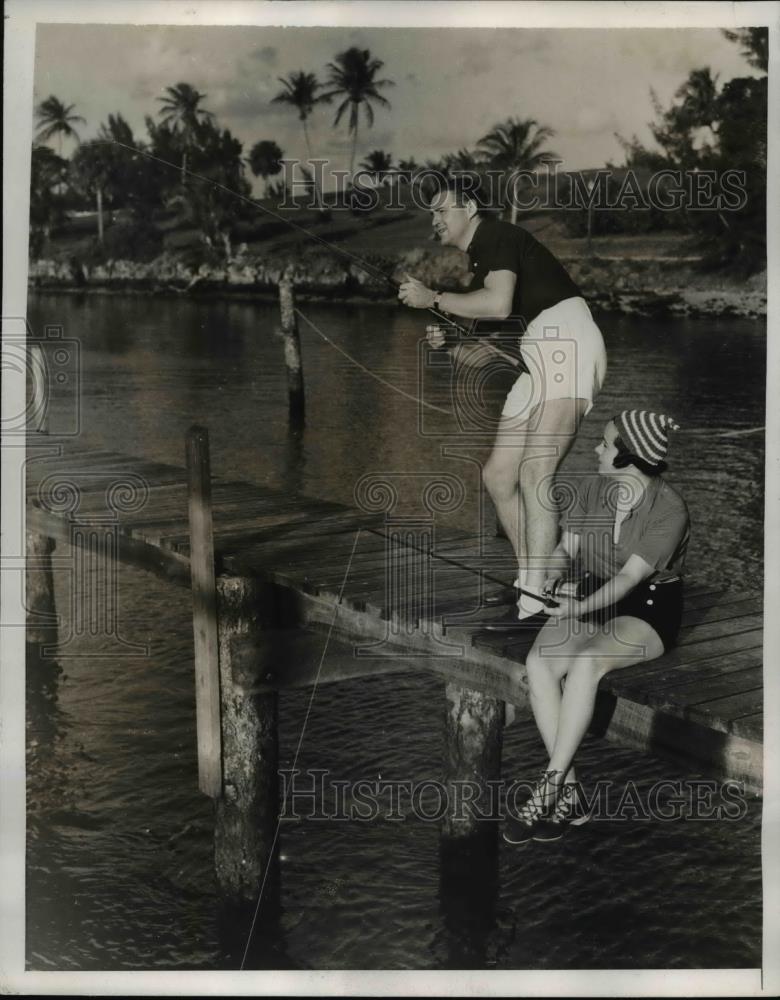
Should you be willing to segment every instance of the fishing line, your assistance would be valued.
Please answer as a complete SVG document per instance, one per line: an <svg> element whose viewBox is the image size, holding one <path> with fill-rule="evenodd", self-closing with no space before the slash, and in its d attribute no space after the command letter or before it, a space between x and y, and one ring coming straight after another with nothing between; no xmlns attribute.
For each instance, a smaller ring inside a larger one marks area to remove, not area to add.
<svg viewBox="0 0 780 1000"><path fill-rule="evenodd" d="M421 399L394 385L372 371L355 358L344 349L334 342L311 320L296 307L294 312L302 319L327 343L360 370L384 386L412 401L425 407L452 417L453 412Z"/></svg>
<svg viewBox="0 0 780 1000"><path fill-rule="evenodd" d="M254 200L235 191L215 180L180 166L139 148L128 145L117 140L92 140L96 144L116 145L144 156L148 159L170 167L193 178L207 182L278 221L287 225L335 253L347 258L366 272L381 279L395 289L400 288L400 283L390 275L351 252L328 241L295 222L260 204ZM463 333L469 333L467 329L433 307L426 307L426 311L455 329Z"/></svg>
<svg viewBox="0 0 780 1000"><path fill-rule="evenodd" d="M722 428L710 429L688 429L683 427L676 433L694 435L706 435L716 437L740 437L760 433L765 431L765 425L741 429L727 430Z"/></svg>
<svg viewBox="0 0 780 1000"><path fill-rule="evenodd" d="M297 770L297 763L306 729L316 693L320 675L340 607L343 595L362 529L358 528L356 532L337 600L326 637L298 742L295 751L291 772L294 776ZM274 855L282 822L281 817L285 812L290 789L288 784L283 802L283 807L280 811L269 855L269 862L265 869L254 914L240 967L242 972L249 951L270 867L270 860Z"/></svg>

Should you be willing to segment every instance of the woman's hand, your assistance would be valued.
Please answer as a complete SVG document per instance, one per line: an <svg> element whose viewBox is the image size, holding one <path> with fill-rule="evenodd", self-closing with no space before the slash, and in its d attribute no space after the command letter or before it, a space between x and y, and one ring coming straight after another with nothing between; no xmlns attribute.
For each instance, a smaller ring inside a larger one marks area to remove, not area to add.
<svg viewBox="0 0 780 1000"><path fill-rule="evenodd" d="M408 275L409 274L405 274L406 280L400 284L398 297L402 303L413 308L429 308L433 307L435 295L436 293L418 280Z"/></svg>
<svg viewBox="0 0 780 1000"><path fill-rule="evenodd" d="M546 613L556 620L561 620L573 618L577 618L583 613L582 609L584 602L575 598L566 596L554 598L558 603L557 607L546 606Z"/></svg>
<svg viewBox="0 0 780 1000"><path fill-rule="evenodd" d="M426 331L427 340L431 347L438 349L445 345L446 339L444 331L438 326L433 326Z"/></svg>

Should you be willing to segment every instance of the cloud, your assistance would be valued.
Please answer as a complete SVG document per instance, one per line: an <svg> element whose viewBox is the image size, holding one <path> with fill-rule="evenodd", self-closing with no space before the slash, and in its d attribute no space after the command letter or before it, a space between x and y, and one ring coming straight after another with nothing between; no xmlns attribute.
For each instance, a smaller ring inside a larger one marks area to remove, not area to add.
<svg viewBox="0 0 780 1000"><path fill-rule="evenodd" d="M276 66L278 61L278 48L274 46L264 46L249 52L249 58L262 62L269 66Z"/></svg>
<svg viewBox="0 0 780 1000"><path fill-rule="evenodd" d="M243 119L274 118L274 120L291 117L290 108L282 105L270 103L275 91L270 76L239 81L212 90L208 104L209 109L220 117Z"/></svg>
<svg viewBox="0 0 780 1000"><path fill-rule="evenodd" d="M495 48L491 43L469 40L460 47L459 54L459 74L471 76L478 76L490 71L493 67L495 59Z"/></svg>
<svg viewBox="0 0 780 1000"><path fill-rule="evenodd" d="M148 101L156 97L161 95L163 88L155 86L149 79L143 78L138 78L132 85L129 94L130 99L134 101Z"/></svg>
<svg viewBox="0 0 780 1000"><path fill-rule="evenodd" d="M578 108L574 121L568 129L571 134L582 136L614 131L620 127L620 122L613 111L602 106L584 105Z"/></svg>

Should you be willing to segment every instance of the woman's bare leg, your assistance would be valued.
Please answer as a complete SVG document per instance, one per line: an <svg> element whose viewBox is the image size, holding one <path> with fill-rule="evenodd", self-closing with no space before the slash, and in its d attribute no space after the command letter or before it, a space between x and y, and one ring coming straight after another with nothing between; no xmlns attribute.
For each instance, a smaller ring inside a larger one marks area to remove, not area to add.
<svg viewBox="0 0 780 1000"><path fill-rule="evenodd" d="M549 755L552 756L557 738L562 699L562 682L580 650L585 647L592 637L584 631L572 632L572 624L569 620L555 621L551 619L538 634L532 648L526 658L526 665L529 687L529 700L536 724ZM566 782L577 781L574 768L570 767L565 777Z"/></svg>
<svg viewBox="0 0 780 1000"><path fill-rule="evenodd" d="M656 658L664 652L663 645L657 633L647 622L628 616L621 616L608 623L606 629L591 639L574 657L567 674L565 688L561 699L557 732L547 770L563 773L569 769L592 718L598 685L602 677L611 671ZM637 655L637 647L644 648L644 655Z"/></svg>

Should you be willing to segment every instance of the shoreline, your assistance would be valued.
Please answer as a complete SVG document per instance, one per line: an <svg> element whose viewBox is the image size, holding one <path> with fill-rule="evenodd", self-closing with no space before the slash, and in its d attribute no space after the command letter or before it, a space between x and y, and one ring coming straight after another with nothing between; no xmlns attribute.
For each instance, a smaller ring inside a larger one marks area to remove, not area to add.
<svg viewBox="0 0 780 1000"><path fill-rule="evenodd" d="M332 253L318 252L283 258L262 257L241 253L226 263L191 265L170 253L146 263L118 259L91 266L74 258L68 261L44 259L29 263L28 290L74 294L125 294L233 298L237 300L275 301L282 272L291 266L297 295L303 300L348 304L391 303L396 295L388 293L388 284ZM766 271L744 280L696 270L697 257L582 257L560 256L563 263L589 303L597 311L647 317L718 317L765 318L767 313ZM469 277L460 254L428 249L417 249L372 263L397 281L409 269L427 285L449 291L465 291Z"/></svg>

